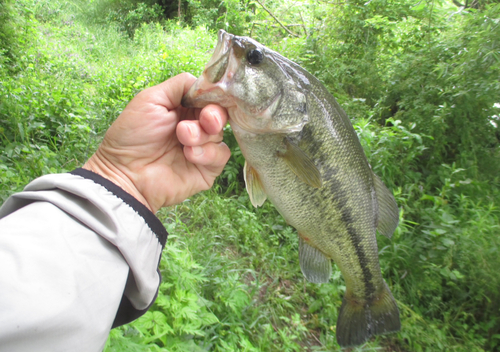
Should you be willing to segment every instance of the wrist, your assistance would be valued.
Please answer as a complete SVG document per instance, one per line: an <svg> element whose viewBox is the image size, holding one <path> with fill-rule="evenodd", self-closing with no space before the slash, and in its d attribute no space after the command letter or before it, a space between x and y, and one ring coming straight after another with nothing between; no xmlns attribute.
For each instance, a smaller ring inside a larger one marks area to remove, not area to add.
<svg viewBox="0 0 500 352"><path fill-rule="evenodd" d="M140 193L132 180L128 177L126 173L121 170L101 154L99 150L87 160L88 161L81 167L93 172L107 179L120 187L147 207L150 211L154 212L152 208L144 196Z"/></svg>

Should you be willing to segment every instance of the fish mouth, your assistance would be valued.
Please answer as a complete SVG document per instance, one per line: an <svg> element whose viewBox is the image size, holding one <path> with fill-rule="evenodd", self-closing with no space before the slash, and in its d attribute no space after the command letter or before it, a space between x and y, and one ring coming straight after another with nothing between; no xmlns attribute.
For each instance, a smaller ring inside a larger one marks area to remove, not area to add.
<svg viewBox="0 0 500 352"><path fill-rule="evenodd" d="M301 131L308 119L305 119L292 124L282 125L276 124L273 118L282 105L286 94L282 89L277 90L272 96L267 96L261 101L249 103L244 95L240 94L235 89L236 84L241 82L242 78L246 74L242 67L245 63L246 53L250 48L261 47L259 43L248 37L241 37L219 30L217 43L213 53L202 74L194 83L181 100L182 106L189 108L202 108L210 104L217 104L227 109L229 113L231 122L238 125L241 129L254 134L289 133ZM272 56L267 59L272 60Z"/></svg>
<svg viewBox="0 0 500 352"><path fill-rule="evenodd" d="M243 107L245 104L229 92L236 71L241 64L241 60L245 53L246 42L249 38L235 36L221 29L218 33L218 40L212 56L206 65L202 74L195 82L184 96L181 102L182 106L190 108L202 108L213 103L229 109L238 106ZM280 95L276 95L265 108L249 111L245 107L243 110L252 115L264 117L271 110L277 108L275 103L280 101ZM256 132L264 133L269 131L265 127L260 129L253 128L242 119L238 117L239 123L245 130Z"/></svg>
<svg viewBox="0 0 500 352"><path fill-rule="evenodd" d="M228 83L224 78L231 79L234 74L235 64L231 65L233 69L228 70L230 63L231 49L233 45L234 35L228 33L221 29L218 33L218 41L213 53L202 74L184 96L181 102L182 106L190 108L201 108L211 103L217 103L226 108L235 104L230 102L228 98L223 97L227 90Z"/></svg>
<svg viewBox="0 0 500 352"><path fill-rule="evenodd" d="M204 72L209 82L214 83L218 82L222 77L227 68L228 64L230 51L234 35L228 33L221 29L218 33L218 39L216 47L209 61L206 65Z"/></svg>

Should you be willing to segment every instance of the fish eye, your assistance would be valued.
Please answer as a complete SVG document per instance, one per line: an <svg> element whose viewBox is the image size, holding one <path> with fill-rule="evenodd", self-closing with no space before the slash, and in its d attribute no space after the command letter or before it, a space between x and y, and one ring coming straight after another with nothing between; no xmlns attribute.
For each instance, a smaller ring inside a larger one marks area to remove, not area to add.
<svg viewBox="0 0 500 352"><path fill-rule="evenodd" d="M259 64L263 61L264 57L263 52L258 49L253 49L249 51L248 51L246 56L247 60L251 65L255 65Z"/></svg>

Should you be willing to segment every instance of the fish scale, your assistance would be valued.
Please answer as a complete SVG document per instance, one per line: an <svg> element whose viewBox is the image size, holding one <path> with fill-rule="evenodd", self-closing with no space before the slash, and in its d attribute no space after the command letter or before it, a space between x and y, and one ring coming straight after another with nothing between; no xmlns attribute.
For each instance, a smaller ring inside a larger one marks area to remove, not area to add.
<svg viewBox="0 0 500 352"><path fill-rule="evenodd" d="M234 36L220 30L218 37L219 41L213 56L202 74L183 99L182 104L188 107L202 107L210 103L217 103L227 108L232 129L246 161L244 173L247 190L254 206L260 206L268 198L289 224L297 229L299 237L299 259L302 272L309 281L317 283L327 282L331 274L331 259L337 264L345 280L346 290L337 321L337 341L343 347L361 345L371 336L400 330L399 314L395 300L382 277L378 259L376 230L390 238L398 223L398 208L392 195L378 177L373 173L350 121L334 98L319 81L301 67L250 38Z"/></svg>

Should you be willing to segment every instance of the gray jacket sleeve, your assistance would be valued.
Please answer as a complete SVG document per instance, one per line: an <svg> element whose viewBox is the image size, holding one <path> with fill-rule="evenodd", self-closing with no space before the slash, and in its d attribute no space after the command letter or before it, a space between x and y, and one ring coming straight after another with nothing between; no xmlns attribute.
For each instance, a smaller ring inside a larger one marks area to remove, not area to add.
<svg viewBox="0 0 500 352"><path fill-rule="evenodd" d="M0 209L0 351L102 351L111 328L130 322L145 313L155 300L161 279L158 268L167 233L160 221L141 203L116 185L94 173L83 169L77 169L71 173L48 175L39 178L30 183L23 192L11 196Z"/></svg>

